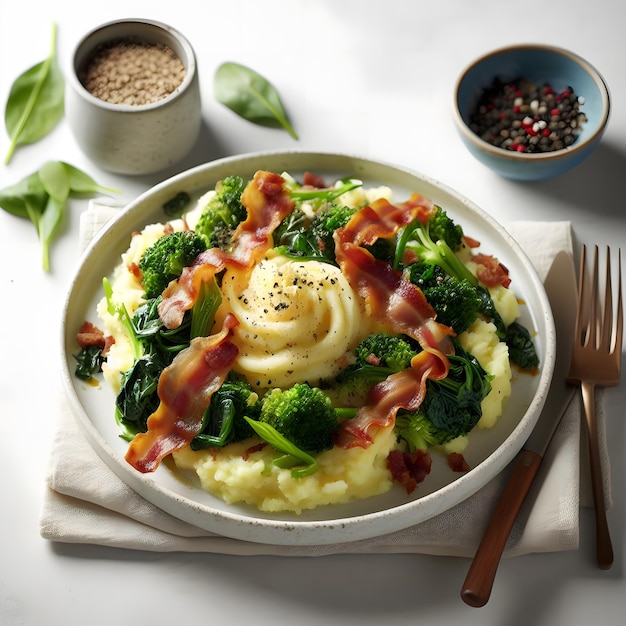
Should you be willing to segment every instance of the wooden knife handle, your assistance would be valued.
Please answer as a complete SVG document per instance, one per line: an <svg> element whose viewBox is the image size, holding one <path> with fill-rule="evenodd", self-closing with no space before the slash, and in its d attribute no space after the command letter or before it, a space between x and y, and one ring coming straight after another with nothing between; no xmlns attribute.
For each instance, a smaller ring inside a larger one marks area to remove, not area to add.
<svg viewBox="0 0 626 626"><path fill-rule="evenodd" d="M518 456L512 473L500 498L469 569L461 591L461 597L466 604L475 607L480 607L486 604L489 598L501 556L515 520L542 462L541 455L527 450L523 450Z"/></svg>

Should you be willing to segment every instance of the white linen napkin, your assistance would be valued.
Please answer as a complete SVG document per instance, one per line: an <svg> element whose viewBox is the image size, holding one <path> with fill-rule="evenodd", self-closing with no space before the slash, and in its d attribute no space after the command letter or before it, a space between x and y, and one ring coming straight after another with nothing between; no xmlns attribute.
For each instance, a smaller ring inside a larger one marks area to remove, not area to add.
<svg viewBox="0 0 626 626"><path fill-rule="evenodd" d="M80 431L65 397L61 395L58 404L58 428L53 441L45 496L40 522L41 536L52 541L95 544L123 548L163 552L174 551L201 552L241 555L315 556L340 553L418 553L472 557L509 474L505 471L468 499L447 512L407 529L372 539L320 546L281 546L242 541L214 534L172 517L135 493L102 461ZM585 499L581 500L580 401L577 393L562 420L547 452L534 485L514 526L504 553L504 558L535 552L570 550L578 546L579 506L589 504ZM509 231L526 251L542 278L546 276L555 255L561 250L573 251L570 222L537 223L516 222L509 225ZM82 243L87 244L102 225L117 213L117 209L92 202L90 209L83 214L81 221ZM603 445L607 493L610 493L605 439L603 428L599 437ZM604 424L602 395L598 397L599 424Z"/></svg>

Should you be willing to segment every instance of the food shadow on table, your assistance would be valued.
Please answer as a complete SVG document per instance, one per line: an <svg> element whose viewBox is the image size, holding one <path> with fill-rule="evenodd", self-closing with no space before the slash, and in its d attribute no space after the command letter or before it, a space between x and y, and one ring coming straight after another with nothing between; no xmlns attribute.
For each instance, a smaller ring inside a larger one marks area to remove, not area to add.
<svg viewBox="0 0 626 626"><path fill-rule="evenodd" d="M600 215L604 221L622 220L624 216L623 185L623 176L626 169L626 152L605 139L587 161L556 178L532 183L508 181L519 188L519 192L541 200L540 205L543 210L552 203L556 210L559 205L565 205L566 212L563 219L570 213L573 217L580 215L587 216ZM542 219L555 219L544 214Z"/></svg>

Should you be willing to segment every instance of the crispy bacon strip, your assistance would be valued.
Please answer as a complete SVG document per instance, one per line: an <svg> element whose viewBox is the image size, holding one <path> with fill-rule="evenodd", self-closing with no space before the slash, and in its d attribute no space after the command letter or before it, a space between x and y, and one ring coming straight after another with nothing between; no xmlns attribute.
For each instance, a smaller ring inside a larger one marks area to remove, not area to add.
<svg viewBox="0 0 626 626"><path fill-rule="evenodd" d="M480 253L473 255L472 259L477 265L476 275L479 280L488 287L495 287L499 285L506 287L510 285L511 281L508 269L496 258L490 255Z"/></svg>
<svg viewBox="0 0 626 626"><path fill-rule="evenodd" d="M225 318L222 330L214 335L193 339L189 347L179 353L170 365L161 374L158 385L159 407L147 420L148 432L137 434L129 445L125 458L134 468L143 473L154 471L165 456L188 445L201 429L203 414L214 392L220 387L238 355L238 348L230 340L233 328L239 323L234 316L230 315Z"/></svg>
<svg viewBox="0 0 626 626"><path fill-rule="evenodd" d="M394 481L397 482L405 487L407 494L411 494L415 489L426 477L430 473L432 465L432 459L428 451L418 450L412 453L404 452L397 449L391 451L387 459L387 466L392 475Z"/></svg>
<svg viewBox="0 0 626 626"><path fill-rule="evenodd" d="M405 203L395 206L383 199L357 212L346 226L335 233L336 257L345 276L363 300L370 314L393 331L411 336L419 342L423 350L412 361L411 368L389 377L385 381L374 386L367 405L361 408L354 418L344 421L337 433L335 443L345 448L357 446L368 447L373 441L372 431L391 424L400 408L412 410L418 407L424 399L427 378L440 379L447 375L450 363L445 355L453 349L446 338L454 331L435 321L436 314L421 290L388 263L378 260L363 246L372 244L380 237L389 238L415 219L427 220L433 205L429 199L415 194Z"/></svg>
<svg viewBox="0 0 626 626"><path fill-rule="evenodd" d="M293 202L281 176L275 173L259 170L242 193L241 201L247 210L247 217L238 227L234 234L235 248L231 255L214 247L198 256L194 266L184 269L180 278L167 286L158 309L161 320L167 328L177 328L181 323L185 312L193 307L203 282L207 282L226 267L245 270L252 268L264 255L271 244L271 235L283 218L293 210Z"/></svg>
<svg viewBox="0 0 626 626"><path fill-rule="evenodd" d="M77 342L80 348L93 347L104 349L106 344L106 339L103 331L90 322L85 320L81 326L77 335Z"/></svg>
<svg viewBox="0 0 626 626"><path fill-rule="evenodd" d="M459 453L454 452L447 455L447 461L448 465L453 471L458 472L467 472L471 469L468 463L465 459L463 455Z"/></svg>
<svg viewBox="0 0 626 626"><path fill-rule="evenodd" d="M359 245L372 245L378 238L388 238L394 235L402 227L418 219L425 224L434 210L434 206L431 200L419 194L412 194L408 200L397 205L392 204L385 198L377 199L370 205L363 208L355 214L338 235L341 240Z"/></svg>

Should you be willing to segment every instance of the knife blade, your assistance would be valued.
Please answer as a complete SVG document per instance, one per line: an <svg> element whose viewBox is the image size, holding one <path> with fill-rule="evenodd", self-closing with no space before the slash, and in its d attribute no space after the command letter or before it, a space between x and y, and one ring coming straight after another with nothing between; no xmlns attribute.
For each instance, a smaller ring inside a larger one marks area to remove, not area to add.
<svg viewBox="0 0 626 626"><path fill-rule="evenodd" d="M556 331L556 359L550 388L540 416L531 434L516 459L512 472L488 525L470 566L461 591L462 600L472 607L483 607L488 601L502 553L516 518L537 474L547 448L574 393L574 388L565 382L572 353L576 310L577 285L573 257L564 251L556 255L544 283L555 321Z"/></svg>

